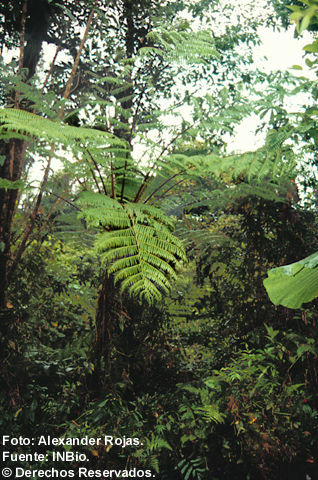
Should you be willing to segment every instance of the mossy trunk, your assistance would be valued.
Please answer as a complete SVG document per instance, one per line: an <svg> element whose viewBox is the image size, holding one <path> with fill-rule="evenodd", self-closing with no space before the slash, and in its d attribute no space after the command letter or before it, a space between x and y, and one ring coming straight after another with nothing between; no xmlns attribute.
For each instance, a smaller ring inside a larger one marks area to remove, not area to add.
<svg viewBox="0 0 318 480"><path fill-rule="evenodd" d="M102 369L106 376L110 378L111 374L111 358L113 346L113 334L116 328L117 321L121 310L121 297L119 288L114 285L113 277L111 276L105 270L102 286L99 294L95 319L96 334L95 351L95 359L96 367L101 375Z"/></svg>

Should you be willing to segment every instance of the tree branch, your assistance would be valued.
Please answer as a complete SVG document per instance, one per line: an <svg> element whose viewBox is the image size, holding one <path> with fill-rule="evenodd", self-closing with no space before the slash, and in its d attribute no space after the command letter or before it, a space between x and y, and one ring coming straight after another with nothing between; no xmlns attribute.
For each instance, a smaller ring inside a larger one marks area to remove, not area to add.
<svg viewBox="0 0 318 480"><path fill-rule="evenodd" d="M69 97L71 90L71 89L75 76L79 63L81 55L85 42L87 38L90 27L92 23L93 17L95 12L95 8L99 0L95 0L94 6L90 13L86 26L77 54L77 55L74 62L71 73L64 92L63 99L65 100ZM63 117L64 105L62 105L60 111L59 115L61 119Z"/></svg>
<svg viewBox="0 0 318 480"><path fill-rule="evenodd" d="M17 265L21 257L24 252L26 247L26 243L33 229L35 220L38 213L39 209L42 199L43 194L43 190L47 183L50 169L52 156L56 145L52 145L50 152L48 161L45 170L39 193L34 207L29 219L29 222L25 230L24 234L17 252L9 268L8 273L8 279L10 280L11 276Z"/></svg>

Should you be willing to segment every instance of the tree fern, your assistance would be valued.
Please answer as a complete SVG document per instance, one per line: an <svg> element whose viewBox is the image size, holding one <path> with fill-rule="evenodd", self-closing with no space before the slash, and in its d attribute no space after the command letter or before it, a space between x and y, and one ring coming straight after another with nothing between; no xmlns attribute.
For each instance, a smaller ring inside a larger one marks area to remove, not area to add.
<svg viewBox="0 0 318 480"><path fill-rule="evenodd" d="M108 95L98 99L96 93L93 103L88 102L87 115L89 119L89 108L96 107L98 113L94 112L92 125L100 126L100 130L82 127L75 127L23 111L12 109L0 109L0 137L9 138L40 139L39 143L50 142L58 143L80 150L77 161L68 165L68 171L78 178L85 179L85 187L96 191L81 195L82 214L88 224L103 231L96 240L96 248L106 263L108 272L114 276L115 282L120 282L122 288L151 302L160 298L161 294L169 291L171 280L176 278L175 268L178 262L186 259L182 243L172 234L173 222L158 209L150 206L182 185L182 198L189 203L193 202L192 188L203 178L216 189L212 196L218 198L220 184L228 185L221 191L233 196L252 191L264 195L262 182L273 179L270 190L275 192L280 178L290 177L293 166L292 154L283 144L287 137L282 138L272 135L263 149L244 155L233 155L225 157L213 155L186 155L182 153L169 154L172 149L166 146L152 156L147 164L137 164L131 153L134 138L138 140L147 139L148 129L153 130L160 125L160 111L149 114L143 92L151 92L151 74L142 84L138 77L139 68L150 68L152 58L165 62L203 63L208 59L217 56L212 36L208 32L168 31L162 28L149 33L148 40L154 45L140 50L140 54L130 59L123 59L118 68L118 77L109 76L95 79L95 86ZM104 108L113 110L109 121L105 121ZM127 140L120 140L110 132L115 132ZM172 136L177 139L183 136L181 131ZM215 128L215 122L211 115L211 129ZM191 125L186 125L184 131L191 132ZM194 139L198 132L194 128L191 134ZM196 202L209 201L201 196ZM136 99L132 103L132 90ZM86 186L86 178L91 179ZM25 97L29 95L26 88Z"/></svg>

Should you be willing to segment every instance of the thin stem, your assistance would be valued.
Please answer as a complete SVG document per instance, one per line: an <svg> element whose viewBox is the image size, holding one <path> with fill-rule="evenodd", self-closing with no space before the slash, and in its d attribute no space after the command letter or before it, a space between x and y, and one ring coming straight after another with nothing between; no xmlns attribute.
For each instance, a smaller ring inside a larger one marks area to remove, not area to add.
<svg viewBox="0 0 318 480"><path fill-rule="evenodd" d="M22 8L21 27L20 42L19 55L18 74L22 70L23 66L24 55L25 33L25 29L27 10L27 0L25 0ZM9 155L10 155L9 166L9 179L13 179L14 166L15 160L15 150L16 142L13 140L11 144ZM14 98L14 108L18 108L19 104L19 100L20 92L15 91ZM23 157L19 160L23 162ZM25 154L25 148L24 151Z"/></svg>
<svg viewBox="0 0 318 480"><path fill-rule="evenodd" d="M81 77L80 72L78 72L76 81L76 85L71 89L70 94L74 92L78 87L80 83L80 79Z"/></svg>
<svg viewBox="0 0 318 480"><path fill-rule="evenodd" d="M139 201L143 194L152 176L151 172L153 171L155 167L157 162L159 161L162 156L178 138L195 125L196 124L191 124L176 135L172 139L166 146L165 145L158 156L157 156L145 177L135 197L134 202L136 203Z"/></svg>
<svg viewBox="0 0 318 480"><path fill-rule="evenodd" d="M112 194L112 198L114 199L116 198L115 181L114 170L113 166L113 162L111 160L110 164L111 168L111 182Z"/></svg>
<svg viewBox="0 0 318 480"><path fill-rule="evenodd" d="M64 92L63 99L65 100L69 97L71 90L71 89L75 76L79 63L81 55L85 42L87 38L90 27L92 23L93 17L95 12L95 8L97 4L98 0L96 0L94 4L94 6L90 13L86 26L76 57L73 65L71 73ZM60 110L59 115L60 119L61 118L63 117L64 105L63 103Z"/></svg>
<svg viewBox="0 0 318 480"><path fill-rule="evenodd" d="M85 187L84 181L83 183L77 176L76 179L76 180L79 184L80 185Z"/></svg>
<svg viewBox="0 0 318 480"><path fill-rule="evenodd" d="M33 210L30 216L29 222L25 230L24 234L17 252L10 266L8 274L8 278L10 279L21 257L25 250L27 241L29 238L33 229L36 217L37 216L42 199L43 194L43 190L46 185L48 180L52 157L55 147L56 146L52 145L50 150L49 157L45 170L39 193Z"/></svg>
<svg viewBox="0 0 318 480"><path fill-rule="evenodd" d="M47 191L49 190L44 190L45 192L55 196L57 199L46 217L44 222L38 230L37 233L38 234L43 230L48 223L51 217L58 206L62 201L69 204L74 208L79 208L61 196L58 195L53 192ZM72 187L75 182L75 180L69 185L68 185L66 189L62 192L63 194L68 192L68 190ZM29 238L28 243L27 241L26 248L30 245L30 243L33 241L34 235L33 238Z"/></svg>
<svg viewBox="0 0 318 480"><path fill-rule="evenodd" d="M155 189L147 198L144 202L145 203L147 203L155 194L156 193L160 190L168 183L177 176L186 171L188 170L186 169L181 170L183 171L178 172L166 180Z"/></svg>
<svg viewBox="0 0 318 480"><path fill-rule="evenodd" d="M156 197L156 201L157 200L164 198L165 195L171 190L182 183L187 179L184 178L182 179L181 180L177 182L173 185L160 195L161 196ZM144 202L145 204L149 199L149 198Z"/></svg>
<svg viewBox="0 0 318 480"><path fill-rule="evenodd" d="M105 195L107 195L107 192L106 187L104 182L99 168L97 163L93 157L93 156L89 150L87 148L87 151L99 175L99 177L101 181Z"/></svg>
<svg viewBox="0 0 318 480"><path fill-rule="evenodd" d="M147 87L147 85L146 84L140 93L135 112L133 117L132 124L130 129L128 143L131 150L131 145L133 132L136 125L138 114L142 99ZM125 162L123 179L122 183L121 192L121 203L123 200L124 193L126 178L126 173L128 162L128 157L129 153L127 151L126 155L126 159Z"/></svg>
<svg viewBox="0 0 318 480"><path fill-rule="evenodd" d="M63 32L56 49L55 53L51 62L50 67L40 91L41 95L43 95L44 90L47 84L49 79L52 74L58 54L60 51L62 47L62 39L64 39L70 20L68 20L64 26Z"/></svg>
<svg viewBox="0 0 318 480"><path fill-rule="evenodd" d="M19 56L18 73L22 70L23 66L24 55L25 33L26 18L27 12L27 5L28 1L26 0L25 0L23 4L22 11L21 24L20 43L19 52ZM15 94L14 104L14 108L18 108L19 102L19 95L20 95L18 91L16 91Z"/></svg>
<svg viewBox="0 0 318 480"><path fill-rule="evenodd" d="M89 169L91 173L96 187L98 191L98 193L101 193L101 190L96 178L94 171L90 166Z"/></svg>
<svg viewBox="0 0 318 480"><path fill-rule="evenodd" d="M80 208L76 205L70 201L59 195L51 191L43 190L46 192L54 196L60 200L63 201L71 206L75 209L79 211L81 211L81 208ZM72 185L75 183L73 182L71 185Z"/></svg>
<svg viewBox="0 0 318 480"><path fill-rule="evenodd" d="M59 52L60 52L61 48L61 44L60 42L56 49L54 56L50 65L50 67L40 91L41 95L43 95L44 91L49 79L52 74L55 63L56 60Z"/></svg>

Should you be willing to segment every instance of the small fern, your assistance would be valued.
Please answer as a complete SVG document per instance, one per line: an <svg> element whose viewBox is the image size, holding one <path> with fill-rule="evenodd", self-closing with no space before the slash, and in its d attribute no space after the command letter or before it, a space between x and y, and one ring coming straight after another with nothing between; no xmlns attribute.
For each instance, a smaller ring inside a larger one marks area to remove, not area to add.
<svg viewBox="0 0 318 480"><path fill-rule="evenodd" d="M172 450L172 448L167 441L163 438L152 434L150 440L148 437L146 440L146 447L150 452L159 451L165 448L169 450Z"/></svg>
<svg viewBox="0 0 318 480"><path fill-rule="evenodd" d="M219 410L217 405L204 405L195 409L196 413L200 414L206 422L211 423L219 424L224 423L225 416L226 415L219 411Z"/></svg>
<svg viewBox="0 0 318 480"><path fill-rule="evenodd" d="M25 184L23 184L25 183L21 180L12 181L4 178L0 178L0 189L6 189L4 190L11 189L9 190L16 189L23 189Z"/></svg>
<svg viewBox="0 0 318 480"><path fill-rule="evenodd" d="M203 465L203 462L201 458L194 459L190 459L184 458L178 464L176 468L180 473L182 477L183 480L201 480L206 470Z"/></svg>

